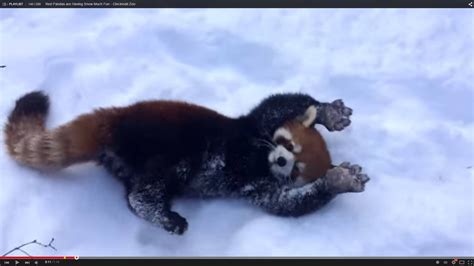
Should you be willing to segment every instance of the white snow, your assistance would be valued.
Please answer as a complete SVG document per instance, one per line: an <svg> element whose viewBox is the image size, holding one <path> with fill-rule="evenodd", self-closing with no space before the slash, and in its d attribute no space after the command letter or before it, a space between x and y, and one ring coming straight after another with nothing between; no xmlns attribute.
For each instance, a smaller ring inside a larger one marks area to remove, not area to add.
<svg viewBox="0 0 474 266"><path fill-rule="evenodd" d="M8 67L0 69L0 124L4 123L16 99L30 90L43 89L52 96L52 108L48 126L54 127L96 107L127 104L146 99L181 99L204 105L230 116L244 114L271 92L304 91L324 102L341 98L354 110L351 127L342 132L330 133L320 127L336 163L348 161L362 165L371 178L364 193L341 195L320 211L300 218L283 218L270 215L240 200L177 200L174 208L189 221L189 229L183 237L170 235L133 215L128 209L121 184L92 163L75 166L60 172L40 173L19 166L8 157L2 144L0 152L0 253L34 239L47 243L53 236L58 252L33 245L25 249L33 255L90 255L183 256L197 255L346 256L474 256L474 217L473 203L474 171L474 87L472 81L474 66L473 14L471 10L329 10L237 10L111 9L11 10L1 9L0 14L0 64Z"/></svg>

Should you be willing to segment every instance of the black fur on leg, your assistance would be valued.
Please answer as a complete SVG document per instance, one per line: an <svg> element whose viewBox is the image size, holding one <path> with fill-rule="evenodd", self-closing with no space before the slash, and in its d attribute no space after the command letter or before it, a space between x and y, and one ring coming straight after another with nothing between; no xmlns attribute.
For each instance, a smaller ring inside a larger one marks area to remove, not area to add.
<svg viewBox="0 0 474 266"><path fill-rule="evenodd" d="M109 150L105 150L101 153L100 153L96 160L97 163L105 168L112 175L125 183L128 188L130 180L133 174L133 171L130 166L129 166L119 157L113 152Z"/></svg>
<svg viewBox="0 0 474 266"><path fill-rule="evenodd" d="M289 187L284 185L280 185L270 179L264 178L259 181L251 183L243 187L240 191L240 196L242 196L248 200L253 204L262 208L268 212L276 215L296 217L301 216L314 211L324 206L338 194L328 191L326 183L324 179L318 179L302 187Z"/></svg>
<svg viewBox="0 0 474 266"><path fill-rule="evenodd" d="M145 176L132 178L139 180L132 188L128 196L129 205L136 215L152 223L153 224L161 227L170 233L181 235L187 230L188 226L187 220L176 212L171 211L171 199L169 191L162 176L158 176L145 174Z"/></svg>

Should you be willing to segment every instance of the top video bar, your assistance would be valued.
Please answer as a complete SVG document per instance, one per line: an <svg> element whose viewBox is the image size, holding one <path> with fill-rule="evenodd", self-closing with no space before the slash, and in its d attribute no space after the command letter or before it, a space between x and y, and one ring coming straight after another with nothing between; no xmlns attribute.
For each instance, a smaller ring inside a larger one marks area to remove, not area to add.
<svg viewBox="0 0 474 266"><path fill-rule="evenodd" d="M101 1L87 0L83 1L75 0L47 1L41 0L0 0L0 6L3 8L474 8L473 0L151 0L129 0Z"/></svg>

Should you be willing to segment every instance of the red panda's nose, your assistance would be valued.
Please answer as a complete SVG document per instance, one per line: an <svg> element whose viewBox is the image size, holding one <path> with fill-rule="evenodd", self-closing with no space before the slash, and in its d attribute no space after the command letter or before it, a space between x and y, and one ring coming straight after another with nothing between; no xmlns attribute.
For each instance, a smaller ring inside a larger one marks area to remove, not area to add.
<svg viewBox="0 0 474 266"><path fill-rule="evenodd" d="M286 165L287 161L284 157L278 157L277 159L277 163L280 167L284 167Z"/></svg>

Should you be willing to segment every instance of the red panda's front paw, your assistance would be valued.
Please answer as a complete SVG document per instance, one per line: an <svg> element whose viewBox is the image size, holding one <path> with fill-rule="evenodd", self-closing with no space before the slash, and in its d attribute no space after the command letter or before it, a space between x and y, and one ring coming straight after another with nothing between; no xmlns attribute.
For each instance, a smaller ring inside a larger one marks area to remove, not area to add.
<svg viewBox="0 0 474 266"><path fill-rule="evenodd" d="M365 190L365 185L370 179L366 174L362 173L362 167L356 164L352 165L348 162L345 162L340 165L331 169L327 172L326 179L327 185L329 190L336 193L353 192L361 192Z"/></svg>
<svg viewBox="0 0 474 266"><path fill-rule="evenodd" d="M318 113L318 122L326 127L330 131L340 131L349 126L351 122L349 118L352 114L352 109L344 105L344 103L341 99L337 99L331 103L323 103L321 109Z"/></svg>
<svg viewBox="0 0 474 266"><path fill-rule="evenodd" d="M178 214L178 213L171 211L162 221L163 228L167 231L172 234L176 234L180 235L184 233L187 229L188 228L188 224L185 218Z"/></svg>

